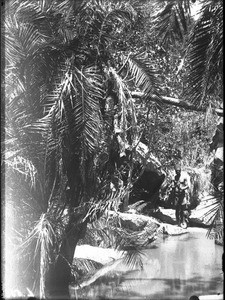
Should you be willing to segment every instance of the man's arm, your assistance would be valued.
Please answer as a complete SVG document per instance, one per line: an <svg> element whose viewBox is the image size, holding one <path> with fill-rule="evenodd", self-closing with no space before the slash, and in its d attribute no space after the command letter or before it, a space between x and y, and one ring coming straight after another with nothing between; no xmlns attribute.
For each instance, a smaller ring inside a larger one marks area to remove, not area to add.
<svg viewBox="0 0 225 300"><path fill-rule="evenodd" d="M180 183L180 188L181 190L185 190L189 188L188 184L187 179L185 179L181 182Z"/></svg>

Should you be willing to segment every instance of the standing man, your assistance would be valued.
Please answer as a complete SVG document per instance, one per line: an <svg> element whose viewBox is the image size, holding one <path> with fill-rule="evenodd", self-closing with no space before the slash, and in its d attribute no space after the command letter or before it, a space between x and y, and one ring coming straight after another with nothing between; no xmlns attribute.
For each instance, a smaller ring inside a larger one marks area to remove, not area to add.
<svg viewBox="0 0 225 300"><path fill-rule="evenodd" d="M173 181L175 193L175 197L176 215L176 219L178 223L178 227L179 226L183 223L184 219L184 212L187 208L188 207L186 206L190 204L189 197L190 181L186 172L181 172L181 168L180 165L176 165L175 168L175 172L176 174Z"/></svg>

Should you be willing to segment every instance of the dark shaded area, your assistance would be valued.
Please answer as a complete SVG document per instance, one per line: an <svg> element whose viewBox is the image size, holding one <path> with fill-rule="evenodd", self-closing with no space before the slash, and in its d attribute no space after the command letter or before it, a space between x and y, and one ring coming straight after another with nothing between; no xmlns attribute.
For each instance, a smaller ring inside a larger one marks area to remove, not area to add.
<svg viewBox="0 0 225 300"><path fill-rule="evenodd" d="M212 164L211 165L212 173L211 182L216 192L217 191L221 191L225 188L223 188L224 183L223 180L224 176L223 161L223 157L222 153L218 153L218 149L223 148L224 142L224 129L223 120L221 117L218 122L217 127L210 145L210 152L215 151L215 157Z"/></svg>
<svg viewBox="0 0 225 300"><path fill-rule="evenodd" d="M177 223L174 219L169 216L164 214L160 211L155 211L157 212L154 212L150 215L153 217L160 220L165 223L171 224L172 225L176 225Z"/></svg>
<svg viewBox="0 0 225 300"><path fill-rule="evenodd" d="M147 204L147 208L154 208L158 207L160 199L159 196L159 190L165 178L164 174L160 175L153 171L145 170L142 174L134 184L133 187L130 197L129 202L129 204L133 204L138 201L142 200L146 202Z"/></svg>
<svg viewBox="0 0 225 300"><path fill-rule="evenodd" d="M218 123L216 130L211 143L210 146L210 151L216 150L219 146L222 146L224 142L224 136L223 138L224 132L224 127L221 119Z"/></svg>
<svg viewBox="0 0 225 300"><path fill-rule="evenodd" d="M194 295L190 297L189 300L199 300L198 296Z"/></svg>
<svg viewBox="0 0 225 300"><path fill-rule="evenodd" d="M216 158L211 165L212 173L211 178L211 182L215 190L215 191L219 191L223 189L223 182L224 174L223 165L223 161L220 161L222 160Z"/></svg>
<svg viewBox="0 0 225 300"><path fill-rule="evenodd" d="M209 228L211 226L203 223L201 223L196 221L195 219L189 218L189 221L188 226L191 227L205 228Z"/></svg>

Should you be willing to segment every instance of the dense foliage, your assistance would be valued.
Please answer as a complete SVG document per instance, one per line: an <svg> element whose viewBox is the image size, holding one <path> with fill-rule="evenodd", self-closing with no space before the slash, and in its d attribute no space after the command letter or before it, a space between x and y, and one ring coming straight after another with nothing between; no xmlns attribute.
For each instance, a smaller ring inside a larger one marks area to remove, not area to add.
<svg viewBox="0 0 225 300"><path fill-rule="evenodd" d="M165 167L170 167L177 158L182 157L184 166L201 167L208 163L209 152L208 145L214 129L216 116L209 112L206 117L197 113L189 112L163 104L162 96L179 97L184 94L191 81L193 102L205 105L209 99L205 96L208 77L203 77L204 84L201 89L196 88L196 83L185 75L196 71L200 57L195 45L202 42L197 30L206 30L212 41L218 38L216 28L221 26L219 7L222 1L211 1L212 7L206 6L210 16L210 30L204 26L206 13L194 27L190 15L190 1L171 1L164 6L164 0L159 3L128 1L77 1L11 0L6 4L4 17L5 65L4 79L5 95L3 105L5 113L2 123L5 128L3 146L4 151L6 218L11 214L10 222L6 222L6 246L12 249L15 260L11 261L11 272L16 264L16 275L11 278L12 288L18 286L31 289L42 298L56 286L68 287L74 250L78 241L83 237L88 223L108 209L118 209L120 203L128 200L134 179L132 175L137 157L137 147L140 141L148 145L149 152L157 156ZM214 52L211 48L206 51L207 72L211 72L211 63L213 64L214 84L218 75L220 85L222 57L218 59L218 71L214 63L216 53L222 53L219 41ZM222 99L218 86L210 83L210 97L214 96L212 106L216 106ZM191 30L190 51L187 63L185 53ZM140 98L133 97L134 91L141 91L144 96ZM200 81L196 76L192 80ZM209 58L207 53L213 53Z"/></svg>

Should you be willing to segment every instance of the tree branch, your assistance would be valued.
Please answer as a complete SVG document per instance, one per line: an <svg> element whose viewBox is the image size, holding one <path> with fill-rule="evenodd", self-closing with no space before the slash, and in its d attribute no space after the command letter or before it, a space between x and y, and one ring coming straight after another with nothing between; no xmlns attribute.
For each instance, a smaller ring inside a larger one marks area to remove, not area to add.
<svg viewBox="0 0 225 300"><path fill-rule="evenodd" d="M164 96L161 97L163 103L176 106L179 107L189 110L204 112L206 112L207 108L197 107L196 106L182 100L176 98ZM132 97L137 98L139 98L144 97L144 93L142 92L132 92ZM213 109L218 115L219 116L223 116L223 109L222 109L217 108ZM154 96L152 99L154 100Z"/></svg>

